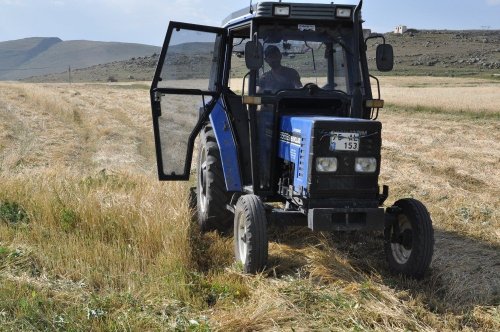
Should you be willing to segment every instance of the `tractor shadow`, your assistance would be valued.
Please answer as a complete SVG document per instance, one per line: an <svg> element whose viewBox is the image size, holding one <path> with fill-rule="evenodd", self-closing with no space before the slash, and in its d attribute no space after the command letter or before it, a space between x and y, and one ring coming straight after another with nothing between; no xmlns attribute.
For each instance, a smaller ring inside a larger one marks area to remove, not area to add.
<svg viewBox="0 0 500 332"><path fill-rule="evenodd" d="M469 310L476 306L500 306L500 247L446 231L435 229L435 248L430 270L423 280L416 280L391 274L388 269L383 248L383 238L381 233L314 233L304 228L296 229L290 228L286 230L271 230L269 237L270 245L268 272L270 277L282 277L288 275L305 275L319 273L322 280L342 280L348 282L361 282L374 280L398 291L406 291L415 298L421 298L433 312L461 312Z"/></svg>
<svg viewBox="0 0 500 332"><path fill-rule="evenodd" d="M435 247L430 272L423 280L418 281L395 277L387 273L383 275L385 283L398 289L409 289L411 293L423 295L429 307L437 312L451 311L460 312L471 310L476 306L500 306L500 246L483 242L479 240L470 238L454 233L437 229L435 233Z"/></svg>

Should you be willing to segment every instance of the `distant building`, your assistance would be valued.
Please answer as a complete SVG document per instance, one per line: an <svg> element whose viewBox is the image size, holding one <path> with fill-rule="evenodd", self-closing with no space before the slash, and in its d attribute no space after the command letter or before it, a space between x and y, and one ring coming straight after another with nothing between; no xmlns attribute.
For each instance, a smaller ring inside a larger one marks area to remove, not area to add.
<svg viewBox="0 0 500 332"><path fill-rule="evenodd" d="M406 32L407 30L407 26L403 25L399 25L394 29L394 33L397 34L402 34Z"/></svg>

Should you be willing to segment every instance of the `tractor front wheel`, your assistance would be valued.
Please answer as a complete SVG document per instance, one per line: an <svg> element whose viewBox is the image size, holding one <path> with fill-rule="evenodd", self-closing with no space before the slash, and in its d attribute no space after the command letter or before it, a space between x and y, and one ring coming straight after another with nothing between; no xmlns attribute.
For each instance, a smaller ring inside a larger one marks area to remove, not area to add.
<svg viewBox="0 0 500 332"><path fill-rule="evenodd" d="M420 279L424 276L430 265L432 259L434 242L434 235L432 221L426 207L418 200L406 198L396 201L393 208L395 211L395 217L386 225L384 233L385 237L384 249L390 270L395 273L405 275L413 278Z"/></svg>
<svg viewBox="0 0 500 332"><path fill-rule="evenodd" d="M234 244L236 261L242 264L244 272L249 273L256 273L263 270L267 264L268 252L267 223L264 205L258 196L249 194L240 197L235 207L234 228Z"/></svg>

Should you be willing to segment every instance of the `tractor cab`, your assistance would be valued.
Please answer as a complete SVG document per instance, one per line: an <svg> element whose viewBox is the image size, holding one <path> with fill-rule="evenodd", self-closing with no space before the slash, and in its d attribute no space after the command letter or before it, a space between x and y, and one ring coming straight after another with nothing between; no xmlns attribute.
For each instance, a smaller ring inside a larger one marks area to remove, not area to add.
<svg viewBox="0 0 500 332"><path fill-rule="evenodd" d="M383 204L388 195L388 186L380 187L378 182L381 160L381 123L375 120L383 104L377 79L369 74L366 52L366 39L382 38L376 52L377 69L388 72L393 67L393 51L382 35L363 35L360 0L359 5L261 2L229 16L220 28L177 22L170 22L151 88L151 100L159 180L189 180L191 174L196 178L197 218L202 231L215 230L225 232L233 226L235 239L235 257L243 264L245 272L254 272L264 269L267 259L267 225L272 222L287 225L304 225L315 231L385 230L388 259L393 270L418 277L424 273L430 263L432 248L422 256L422 251L412 249L421 245L412 235L415 229L413 213L424 205L414 200L401 200L385 210ZM378 89L376 97L372 95L370 78L374 78ZM430 223L428 213L421 218ZM191 167L193 158L197 167Z"/></svg>

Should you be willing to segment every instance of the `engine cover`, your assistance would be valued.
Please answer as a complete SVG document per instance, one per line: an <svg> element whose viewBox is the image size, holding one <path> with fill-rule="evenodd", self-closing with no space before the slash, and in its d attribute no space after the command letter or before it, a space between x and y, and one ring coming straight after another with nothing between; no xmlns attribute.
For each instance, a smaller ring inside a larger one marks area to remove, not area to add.
<svg viewBox="0 0 500 332"><path fill-rule="evenodd" d="M278 153L279 158L294 164L293 173L293 194L306 198L361 198L372 199L378 197L378 177L380 170L381 133L382 126L380 122L376 121L361 119L320 116L307 116L285 115L280 118L279 130L280 134ZM356 172L355 167L356 158L376 158L376 168L373 172L367 173ZM333 172L321 172L316 169L316 160L320 158L337 158L337 170Z"/></svg>

